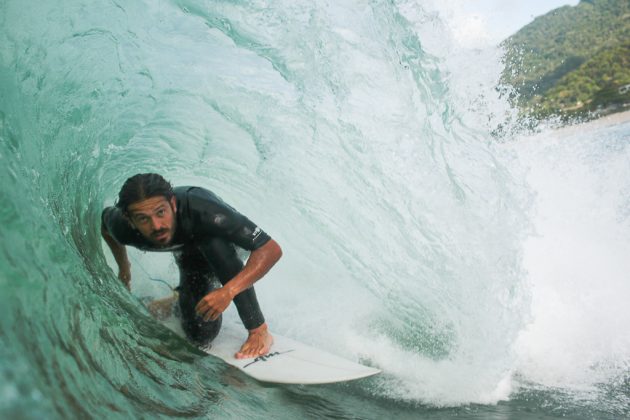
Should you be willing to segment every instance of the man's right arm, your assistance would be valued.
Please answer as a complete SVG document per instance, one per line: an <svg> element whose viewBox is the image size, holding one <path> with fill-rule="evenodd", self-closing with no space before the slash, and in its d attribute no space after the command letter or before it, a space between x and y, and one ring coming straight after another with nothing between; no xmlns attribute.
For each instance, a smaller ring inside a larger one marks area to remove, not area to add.
<svg viewBox="0 0 630 420"><path fill-rule="evenodd" d="M127 254L125 245L120 244L108 231L103 223L101 226L101 233L103 238L109 247L119 268L118 277L129 290L130 288L131 275L130 270L130 263Z"/></svg>

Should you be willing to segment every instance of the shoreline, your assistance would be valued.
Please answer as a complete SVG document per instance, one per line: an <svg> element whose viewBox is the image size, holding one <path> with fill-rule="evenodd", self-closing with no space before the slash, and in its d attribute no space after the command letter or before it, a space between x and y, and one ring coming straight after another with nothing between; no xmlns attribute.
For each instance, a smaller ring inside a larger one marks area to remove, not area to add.
<svg viewBox="0 0 630 420"><path fill-rule="evenodd" d="M576 131L586 129L590 130L594 129L607 127L625 123L630 121L630 110L628 110L610 114L597 119L585 122L556 128L550 131L563 135L575 134Z"/></svg>

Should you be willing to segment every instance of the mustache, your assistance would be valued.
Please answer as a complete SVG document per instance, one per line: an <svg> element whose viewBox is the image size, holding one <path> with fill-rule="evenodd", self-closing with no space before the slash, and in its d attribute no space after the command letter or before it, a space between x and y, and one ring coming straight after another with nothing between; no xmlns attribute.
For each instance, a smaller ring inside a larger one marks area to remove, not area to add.
<svg viewBox="0 0 630 420"><path fill-rule="evenodd" d="M151 235L155 237L161 236L163 234L168 232L168 229L163 229L156 231L152 232L152 234Z"/></svg>

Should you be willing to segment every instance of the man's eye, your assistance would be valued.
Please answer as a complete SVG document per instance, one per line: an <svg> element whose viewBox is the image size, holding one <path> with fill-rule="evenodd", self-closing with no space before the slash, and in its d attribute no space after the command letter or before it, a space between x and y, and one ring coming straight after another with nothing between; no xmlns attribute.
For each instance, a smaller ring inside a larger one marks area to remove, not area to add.
<svg viewBox="0 0 630 420"><path fill-rule="evenodd" d="M165 214L165 210L161 209L157 211L157 216L161 217Z"/></svg>
<svg viewBox="0 0 630 420"><path fill-rule="evenodd" d="M138 217L137 219L136 217L136 222L140 224L146 224L149 219L146 217Z"/></svg>

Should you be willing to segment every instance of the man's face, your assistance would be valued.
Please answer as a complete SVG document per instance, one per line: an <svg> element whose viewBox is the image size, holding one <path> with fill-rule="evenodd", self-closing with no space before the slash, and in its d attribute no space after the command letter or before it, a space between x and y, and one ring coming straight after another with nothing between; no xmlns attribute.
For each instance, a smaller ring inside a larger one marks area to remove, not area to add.
<svg viewBox="0 0 630 420"><path fill-rule="evenodd" d="M128 206L128 218L136 229L146 238L155 244L161 246L169 245L175 233L175 222L176 202L175 197L171 197L170 203L164 196L155 196L142 201L136 202Z"/></svg>

